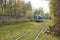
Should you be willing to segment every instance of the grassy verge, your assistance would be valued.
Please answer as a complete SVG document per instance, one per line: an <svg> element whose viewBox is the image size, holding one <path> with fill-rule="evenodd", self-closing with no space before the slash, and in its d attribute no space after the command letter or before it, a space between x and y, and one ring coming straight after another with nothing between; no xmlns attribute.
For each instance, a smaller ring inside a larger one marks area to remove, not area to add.
<svg viewBox="0 0 60 40"><path fill-rule="evenodd" d="M30 32L31 30L33 31L20 39L21 40L34 40L34 39L36 36L40 28L41 30L42 26L44 28L48 28L49 22L46 21L44 22L39 23L41 22L36 23L38 22L31 22L20 24L14 25L10 25L2 27L0 27L0 40L14 40L20 36L27 32ZM48 35L42 32L38 39L38 40L42 40L40 39L45 40L60 40L58 38L54 37L53 37L50 35Z"/></svg>

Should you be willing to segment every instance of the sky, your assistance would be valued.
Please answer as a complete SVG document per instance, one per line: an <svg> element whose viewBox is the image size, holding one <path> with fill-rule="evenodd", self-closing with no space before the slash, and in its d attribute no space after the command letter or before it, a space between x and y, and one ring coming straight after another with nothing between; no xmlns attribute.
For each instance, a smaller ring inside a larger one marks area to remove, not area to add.
<svg viewBox="0 0 60 40"><path fill-rule="evenodd" d="M42 7L44 11L44 13L49 12L49 1L45 1L39 0L25 0L25 2L31 1L32 8L35 9Z"/></svg>

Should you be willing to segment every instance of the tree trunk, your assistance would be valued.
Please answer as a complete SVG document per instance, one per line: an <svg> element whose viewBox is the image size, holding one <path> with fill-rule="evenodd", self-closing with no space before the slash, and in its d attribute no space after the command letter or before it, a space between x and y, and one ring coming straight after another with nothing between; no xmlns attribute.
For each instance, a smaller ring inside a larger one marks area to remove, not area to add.
<svg viewBox="0 0 60 40"><path fill-rule="evenodd" d="M60 34L60 0L54 0L50 2L50 10L51 16L52 22L51 20L52 24L51 27L49 27L51 33L54 33L55 36L59 36Z"/></svg>

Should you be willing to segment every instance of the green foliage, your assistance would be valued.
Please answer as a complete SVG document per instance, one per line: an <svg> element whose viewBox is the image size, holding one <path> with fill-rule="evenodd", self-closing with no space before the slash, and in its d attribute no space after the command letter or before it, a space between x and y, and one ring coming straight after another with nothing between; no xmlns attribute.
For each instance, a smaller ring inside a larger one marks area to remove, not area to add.
<svg viewBox="0 0 60 40"><path fill-rule="evenodd" d="M34 14L31 10L27 10L29 11L26 11L26 17L32 19L34 18Z"/></svg>
<svg viewBox="0 0 60 40"><path fill-rule="evenodd" d="M8 0L4 0L4 2L3 4L3 0L0 0L0 15L2 16L2 20L1 18L2 22L0 22L0 24L5 25L13 24L22 23L24 19L24 22L29 20L25 20L28 19L33 19L34 18L34 14L32 10L31 2L25 3L24 1L18 0L9 0L9 2L6 1ZM4 18L4 19L3 20L3 18Z"/></svg>
<svg viewBox="0 0 60 40"><path fill-rule="evenodd" d="M44 13L43 8L39 8L39 15L44 16Z"/></svg>
<svg viewBox="0 0 60 40"><path fill-rule="evenodd" d="M44 13L43 8L39 7L41 8L35 10L35 16L38 15L44 16Z"/></svg>

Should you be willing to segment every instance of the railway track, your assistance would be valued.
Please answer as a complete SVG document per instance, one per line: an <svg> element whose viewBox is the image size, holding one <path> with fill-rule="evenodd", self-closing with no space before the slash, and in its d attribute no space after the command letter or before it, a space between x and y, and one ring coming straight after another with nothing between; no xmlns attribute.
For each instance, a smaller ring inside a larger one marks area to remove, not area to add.
<svg viewBox="0 0 60 40"><path fill-rule="evenodd" d="M29 34L35 30L35 28L23 28L26 29L30 29L32 31L26 32L24 33L17 38L15 39L18 40L25 36ZM36 27L36 29L37 29L37 28Z"/></svg>
<svg viewBox="0 0 60 40"><path fill-rule="evenodd" d="M43 28L40 30L39 31L35 39L33 40L37 40L38 38L44 30L44 28Z"/></svg>
<svg viewBox="0 0 60 40"><path fill-rule="evenodd" d="M33 34L34 36L33 40L38 40L39 36L42 34L42 31L44 33L44 30L46 29L41 27L41 28L24 28L24 29L31 29L32 30L21 35L18 38L15 39L18 40L22 39L23 37L25 37L25 36L30 36L26 38L24 40L27 40L32 37L30 35L32 35ZM34 33L34 31L38 30L39 31ZM31 34L29 35L29 34ZM34 34L33 33L34 33Z"/></svg>
<svg viewBox="0 0 60 40"><path fill-rule="evenodd" d="M24 36L30 33L31 32L26 32L28 33L25 33L16 39L17 40L18 40Z"/></svg>

